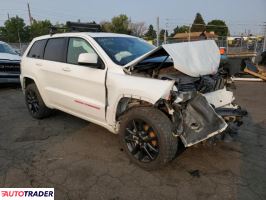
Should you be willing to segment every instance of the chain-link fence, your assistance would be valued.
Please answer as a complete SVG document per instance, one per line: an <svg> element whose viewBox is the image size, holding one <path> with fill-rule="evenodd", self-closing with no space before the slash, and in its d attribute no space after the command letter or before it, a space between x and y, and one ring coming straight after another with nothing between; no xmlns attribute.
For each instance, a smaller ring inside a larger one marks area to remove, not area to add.
<svg viewBox="0 0 266 200"><path fill-rule="evenodd" d="M222 47L226 48L227 55L228 54L236 54L255 53L260 53L263 51L263 47L264 41L263 37L217 37L219 38L215 39L216 43L217 43L218 47ZM183 39L167 38L166 44L167 43L174 43L185 42L189 41L186 39ZM200 39L192 39L190 41L197 41ZM160 44L162 44L165 42L161 41L160 40ZM156 41L154 41L154 44L156 44Z"/></svg>
<svg viewBox="0 0 266 200"><path fill-rule="evenodd" d="M234 54L255 53L261 53L263 49L264 40L263 37L219 37L215 40L218 46L218 47L222 47L226 48L227 55L228 54ZM14 49L22 55L26 49L29 44L30 43L9 43ZM186 39L178 39L168 37L166 43L174 43L187 42L188 40ZM160 40L160 45L164 43L163 40ZM193 39L189 40L191 41L197 41L199 40ZM156 40L154 40L152 44L156 44Z"/></svg>
<svg viewBox="0 0 266 200"><path fill-rule="evenodd" d="M263 48L263 42L264 42L263 38L259 37L219 37L218 40L216 40L217 45L220 47L224 47L227 49L227 53L229 54L248 53L258 53L262 52Z"/></svg>
<svg viewBox="0 0 266 200"><path fill-rule="evenodd" d="M15 50L17 52L21 55L24 53L27 48L29 44L30 43L9 43L9 45L11 45Z"/></svg>

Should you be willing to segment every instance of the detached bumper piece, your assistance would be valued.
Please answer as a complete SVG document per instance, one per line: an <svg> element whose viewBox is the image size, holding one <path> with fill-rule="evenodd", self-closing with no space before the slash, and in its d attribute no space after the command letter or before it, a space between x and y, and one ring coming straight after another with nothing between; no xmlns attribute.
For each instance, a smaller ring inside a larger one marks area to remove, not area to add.
<svg viewBox="0 0 266 200"><path fill-rule="evenodd" d="M237 134L238 130L238 129L243 123L242 121L243 117L247 115L248 114L246 110L242 109L239 107L237 108L217 108L215 109L216 113L223 117L226 122L228 125L227 129L225 130L225 134L229 134L232 138L234 134ZM225 137L225 135L224 135L222 139L226 138Z"/></svg>
<svg viewBox="0 0 266 200"><path fill-rule="evenodd" d="M218 115L203 95L199 94L189 101L187 105L185 110L183 110L183 132L180 136L185 146L188 147L205 140L217 134L222 132L226 129L228 125L222 117Z"/></svg>

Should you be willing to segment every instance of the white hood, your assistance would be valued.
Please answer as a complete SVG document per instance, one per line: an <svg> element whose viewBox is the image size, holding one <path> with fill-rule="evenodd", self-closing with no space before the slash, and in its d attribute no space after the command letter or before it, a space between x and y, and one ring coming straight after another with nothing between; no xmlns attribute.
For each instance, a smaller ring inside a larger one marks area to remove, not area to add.
<svg viewBox="0 0 266 200"><path fill-rule="evenodd" d="M220 55L219 50L214 40L203 40L205 41L184 42L182 43L166 44L159 47L134 60L126 65L126 67L133 67L140 62L152 54L153 54L163 48L169 55L173 59L174 67L181 72L193 77L198 77L204 75L213 74L217 73L220 61Z"/></svg>
<svg viewBox="0 0 266 200"><path fill-rule="evenodd" d="M20 61L21 59L22 58L18 55L6 53L0 53L0 60L5 60L16 61Z"/></svg>

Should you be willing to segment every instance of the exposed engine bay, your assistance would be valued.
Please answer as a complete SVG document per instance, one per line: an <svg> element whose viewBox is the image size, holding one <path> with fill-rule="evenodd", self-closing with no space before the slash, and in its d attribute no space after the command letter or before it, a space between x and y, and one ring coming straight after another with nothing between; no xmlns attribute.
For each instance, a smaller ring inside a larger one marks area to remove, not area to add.
<svg viewBox="0 0 266 200"><path fill-rule="evenodd" d="M187 147L207 139L222 132L231 134L236 131L236 127L242 125L242 117L248 113L244 110L243 110L237 105L233 103L234 99L233 93L228 90L231 83L228 78L222 67L217 66L214 70L211 65L206 69L202 75L199 69L193 71L193 67L195 62L193 63L184 59L180 61L180 65L174 62L177 60L178 55L171 52L171 47L165 47L151 53L138 62L125 69L125 72L131 75L149 78L174 81L174 85L171 91L168 99L164 99L158 102L156 106L166 114L169 116L173 123L173 134L181 138L185 146ZM205 58L212 61L212 63L217 63L217 54L210 51L213 55L214 59L210 58ZM201 56L198 54L198 61L196 57L196 62L205 66L204 62L200 63ZM182 64L187 62L191 69L186 69L185 66L179 67ZM174 53L178 52L176 48ZM186 70L188 74L184 73Z"/></svg>
<svg viewBox="0 0 266 200"><path fill-rule="evenodd" d="M226 79L224 79L223 75L218 73L214 75L205 75L201 77L192 77L185 74L179 71L174 68L172 63L168 62L160 65L162 66L158 66L158 63L149 64L149 65L144 67L140 66L137 66L135 70L132 73L132 75L158 79L165 80L174 80L175 82L176 91L184 91L182 92L191 91L198 91L202 93L205 93L213 91L224 88L224 87L226 83Z"/></svg>

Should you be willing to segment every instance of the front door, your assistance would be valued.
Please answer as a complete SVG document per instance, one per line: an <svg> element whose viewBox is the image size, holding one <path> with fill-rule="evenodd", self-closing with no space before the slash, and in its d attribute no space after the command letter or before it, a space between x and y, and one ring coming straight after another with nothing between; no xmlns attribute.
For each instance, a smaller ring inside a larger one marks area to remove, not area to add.
<svg viewBox="0 0 266 200"><path fill-rule="evenodd" d="M76 115L85 117L92 121L105 122L105 104L106 100L105 87L105 82L106 68L102 69L93 65L88 64L86 65L80 65L78 62L78 58L81 53L96 53L92 47L85 39L81 38L74 37L72 38L68 38L68 42L66 54L66 59L64 63L58 63L56 68L56 72L49 78L50 83L48 83L50 89L49 93L52 101L55 106L60 108L65 111Z"/></svg>

